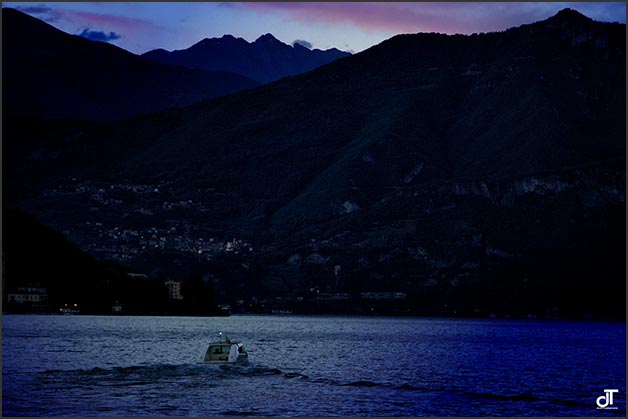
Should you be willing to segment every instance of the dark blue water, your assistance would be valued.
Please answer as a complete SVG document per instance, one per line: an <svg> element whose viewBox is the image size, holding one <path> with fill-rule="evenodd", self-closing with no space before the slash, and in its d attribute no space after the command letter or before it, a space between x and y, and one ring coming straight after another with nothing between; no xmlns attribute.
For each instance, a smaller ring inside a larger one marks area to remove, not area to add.
<svg viewBox="0 0 628 419"><path fill-rule="evenodd" d="M235 316L224 318L40 316L5 315L2 319L3 416L165 416L336 416L626 416L626 324L529 321L430 319L355 317ZM207 342L219 331L245 343L251 361L245 366L200 365L196 363ZM613 399L616 410L597 410L595 401L606 389L620 389Z"/></svg>

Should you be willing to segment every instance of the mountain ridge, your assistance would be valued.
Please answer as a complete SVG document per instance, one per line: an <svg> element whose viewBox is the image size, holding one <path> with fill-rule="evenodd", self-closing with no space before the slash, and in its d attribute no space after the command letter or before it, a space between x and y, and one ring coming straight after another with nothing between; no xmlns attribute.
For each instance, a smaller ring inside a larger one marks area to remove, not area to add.
<svg viewBox="0 0 628 419"><path fill-rule="evenodd" d="M371 82L373 75L380 69L368 69L372 62L405 61L408 65L417 67L421 73L409 73L405 71L399 71L394 82L385 82L378 88L380 92L396 91L405 84L414 82L417 77L424 79L423 83L404 90L401 95L386 97L391 106L375 103L370 105L384 110L394 109L395 105L410 100L402 106L412 103L420 109L422 105L416 102L424 98L413 99L410 97L425 94L430 95L437 83L448 79L448 84L443 86L455 106L448 104L434 110L424 110L432 113L434 122L438 117L443 120L429 129L443 133L446 129L456 136L464 136L456 141L457 147L468 143L469 134L455 127L457 122L450 126L451 111L456 107L467 106L477 112L477 104L473 103L477 94L484 92L501 94L499 101L510 100L510 87L495 89L490 83L503 83L514 88L513 72L518 71L518 75L526 77L526 83L530 83L530 88L515 100L522 101L557 100L556 95L561 94L554 85L549 85L543 81L545 71L551 71L546 66L553 57L551 53L540 50L538 59L543 59L544 63L532 63L526 54L530 52L526 33L522 33L523 37L517 35L512 42L519 42L519 51L515 54L508 52L504 41L489 48L495 48L499 51L495 57L500 67L489 74L482 74L481 63L486 57L488 46L498 34L487 34L484 43L479 39L483 36L457 36L425 34L419 35L400 35L392 38L377 46L355 56L349 61L337 62L306 75L292 77L271 86L263 86L243 96L239 94L226 98L200 104L189 109L189 115L199 114L205 108L214 113L227 103L232 107L237 107L240 100L254 102L272 91L274 100L285 97L275 105L275 116L279 117L283 114L296 110L303 116L284 122L293 129L304 131L296 125L303 120L306 107L300 97L305 89L315 93L323 83L329 84L328 96L308 93L308 107L324 107L328 115L333 115L334 106L326 105L324 101L330 99L332 103L350 103L354 96L357 87L365 92L378 87ZM464 57L464 40L473 42L478 63L463 58L459 64L453 63L445 54L438 52L448 43L446 47ZM272 115L268 109L261 112L263 107L248 105L245 109L247 113L245 125L255 125L255 120L263 120L266 115ZM476 125L486 119L480 129L487 130L490 119L500 116L492 112L481 112L479 120L473 121ZM528 111L522 103L516 112L539 112L538 116L544 118L551 117L549 110L545 112L535 106L530 107ZM470 156L463 161L466 172L479 163ZM358 80L363 86L353 86L350 77L354 77L355 72L368 75ZM593 44L589 52L596 54L604 63L604 57L599 54L605 52ZM439 60L448 64L456 64L456 67L435 69L430 66L439 64ZM568 41L555 39L557 45L573 48ZM361 113L361 118L369 119L370 109L365 108ZM420 50L426 53L424 56L412 55L406 52ZM583 76L578 74L571 74L570 79L575 83ZM602 111L591 108L591 112L599 117L604 118ZM503 128L507 132L517 128L518 124L513 123L511 128ZM200 129L198 134L211 130L210 124L204 129ZM558 77L560 72L553 69L552 76ZM593 116L589 116L583 121L576 121L581 125ZM506 59L510 61L506 67L501 63ZM203 154L194 153L196 157L203 158ZM423 171L436 169L425 166ZM537 37L537 43L541 43L543 37ZM461 93L471 88L471 94ZM341 111L343 105L339 105L336 110ZM538 167L535 171L542 171L544 167ZM507 58L502 58L502 53L507 53ZM398 54L402 51L406 51L405 56ZM292 91L293 98L286 97ZM291 104L281 104L282 100ZM489 106L495 106L499 104L495 102ZM613 130L620 126L616 123ZM526 135L524 131L517 135ZM366 59L370 64L363 64ZM351 123L348 118L344 123ZM597 91L598 96L603 92ZM224 126L224 122L217 125ZM315 120L318 116L309 119ZM340 91L335 87L341 87ZM607 95L613 92L607 91ZM434 112L442 112L438 115Z"/></svg>
<svg viewBox="0 0 628 419"><path fill-rule="evenodd" d="M286 76L291 76L309 71L333 61L351 55L334 48L325 50L305 48L301 45L291 46L280 41L269 32L260 36L254 41L250 43L242 38L227 34L221 37L205 38L186 49L169 51L162 49L158 49L146 52L142 56L159 62L179 65L194 69L230 71L264 83L272 82Z"/></svg>
<svg viewBox="0 0 628 419"><path fill-rule="evenodd" d="M12 8L2 8L3 30L3 53L6 60L13 64L4 68L3 93L3 114L8 115L34 115L51 118L102 120L112 120L140 114L146 114L172 107L188 105L205 99L255 87L258 83L239 75L225 72L207 72L160 64L133 54L109 43L97 42L63 32L44 22ZM129 96L135 99L129 102Z"/></svg>

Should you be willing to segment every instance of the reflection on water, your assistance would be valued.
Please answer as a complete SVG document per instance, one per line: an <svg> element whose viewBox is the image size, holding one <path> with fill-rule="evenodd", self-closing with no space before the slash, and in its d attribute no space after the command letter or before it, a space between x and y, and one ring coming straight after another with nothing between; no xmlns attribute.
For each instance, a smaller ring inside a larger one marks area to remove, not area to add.
<svg viewBox="0 0 628 419"><path fill-rule="evenodd" d="M235 316L224 318L47 316L8 316L3 316L3 414L7 416L102 415L249 416L258 415L289 416L625 416L625 324L563 322L311 316ZM244 343L249 355L248 365L205 365L197 363L207 344L220 331ZM614 410L596 410L595 400L608 388L619 388Z"/></svg>

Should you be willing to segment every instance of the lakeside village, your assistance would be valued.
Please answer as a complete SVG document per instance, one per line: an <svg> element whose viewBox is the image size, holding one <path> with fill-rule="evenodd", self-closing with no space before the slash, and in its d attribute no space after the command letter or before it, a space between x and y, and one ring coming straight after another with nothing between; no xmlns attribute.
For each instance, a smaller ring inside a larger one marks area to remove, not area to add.
<svg viewBox="0 0 628 419"><path fill-rule="evenodd" d="M64 235L79 243L89 253L101 259L122 263L130 262L148 252L167 252L189 256L200 262L207 262L222 256L247 257L254 256L254 247L249 241L236 238L225 240L211 236L206 230L182 221L183 211L202 213L207 210L202 203L175 198L170 183L147 184L123 183L108 184L73 178L45 192L53 205L56 198L74 197L89 206L94 216L92 220L83 220L62 231ZM348 305L355 305L357 314L410 314L404 306L406 294L401 292L365 292L355 295L333 289L323 289L316 286L299 296L263 297L252 295L222 305L220 295L214 295L215 279L206 274L200 279L203 284L193 289L186 281L131 272L126 274L126 281L154 285L167 289L168 300L158 312L131 307L138 302L115 298L106 309L100 309L97 314L185 314L202 312L222 316L234 313L277 314L315 314L344 312ZM81 314L94 314L93 310L86 310L76 298L50 297L50 289L35 281L5 291L5 311L16 313ZM138 229L131 226L145 224L150 219L163 225ZM329 275L337 282L340 276L341 266L334 266ZM142 223L127 219L129 214L142 216ZM203 293L205 308L199 310L198 297ZM196 311L186 311L186 307L195 306ZM136 295L133 300L142 299L148 296ZM318 263L322 261L309 259L305 262ZM122 217L105 216L112 213ZM387 313L394 307L395 312Z"/></svg>
<svg viewBox="0 0 628 419"><path fill-rule="evenodd" d="M170 250L193 256L201 260L210 260L219 253L250 253L254 250L251 243L241 239L223 240L211 236L200 228L178 220L177 211L188 211L202 214L208 210L205 204L187 199L176 199L173 195L170 182L160 182L156 184L142 184L128 183L104 184L73 178L70 182L61 184L43 194L51 199L75 195L88 200L94 219L82 221L71 230L64 229L63 234L81 244L87 252L101 258L110 259L122 262L129 261L143 252L153 250ZM152 217L156 215L167 217L170 213L174 213L171 220L166 220L167 226L151 226L143 229L133 228L133 220L125 220L136 216ZM117 221L121 225L111 225L114 221L106 222L98 221L98 212L105 208L110 210L125 209Z"/></svg>
<svg viewBox="0 0 628 419"><path fill-rule="evenodd" d="M207 273L192 280L142 273L125 270L113 281L104 277L81 291L79 282L61 289L53 283L48 289L44 281L15 284L4 291L4 311L12 313L162 315L228 315L232 313L273 314L330 314L500 317L557 318L558 312L556 308L533 312L524 307L517 311L494 310L489 304L482 305L482 297L466 295L476 291L473 287L463 288L464 283L477 284L479 280L472 275L478 266L471 262L460 264L461 271L454 279L446 280L447 261L429 255L420 247L408 247L405 262L429 266L436 274L416 281L415 291L380 285L393 264L394 254L381 254L376 260L379 264L366 279L361 265L369 266L362 258L352 272L351 259L331 258L320 255L346 245L342 233L318 243L314 240L304 248L295 249L285 263L272 261L267 270L266 283L258 283L255 261L260 255L249 241L236 238L226 240L216 237L220 234L186 221L207 211L201 194L196 203L191 199L178 199L170 183L147 184L121 183L111 184L71 179L45 192L52 208L59 204L57 197L65 206L67 195L74 197L79 205L87 205L92 215L89 220L66 221L64 235L98 258L129 266L146 255L159 258L166 253L178 260L177 254L188 257L178 264L194 261L204 264L211 261L214 273ZM292 292L286 293L284 280L289 275L293 283ZM490 258L494 249L486 248L486 253ZM138 229L134 226L158 225Z"/></svg>
<svg viewBox="0 0 628 419"><path fill-rule="evenodd" d="M346 293L322 293L317 289L312 289L309 296L263 298L253 297L248 304L243 300L238 300L233 308L231 304L222 304L215 307L208 315L217 316L229 316L233 312L243 314L320 314L337 312L339 306L355 301L355 298ZM7 294L7 312L20 313L54 314L73 315L81 314L81 305L72 301L60 304L50 304L47 288L34 285L20 287L16 290ZM399 292L362 292L358 298L361 302L365 302L371 306L369 311L354 313L358 314L387 314L408 315L409 311L401 309L391 313L383 312L381 308L385 308L391 303L397 303L402 307L407 294ZM183 291L185 285L182 281L168 280L162 283L168 288L169 305L183 304L186 298ZM122 315L127 314L126 305L117 299L111 306L111 313L99 313L103 314ZM127 274L132 278L148 279L145 274ZM178 314L171 312L162 312L158 313L140 313L165 315L170 314Z"/></svg>

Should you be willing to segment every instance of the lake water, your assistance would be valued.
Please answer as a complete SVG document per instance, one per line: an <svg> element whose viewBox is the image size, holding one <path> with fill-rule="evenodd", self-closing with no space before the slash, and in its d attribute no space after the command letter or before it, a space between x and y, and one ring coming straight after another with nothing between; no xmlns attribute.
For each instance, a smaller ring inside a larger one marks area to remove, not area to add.
<svg viewBox="0 0 628 419"><path fill-rule="evenodd" d="M4 315L2 319L3 416L15 416L327 416L626 416L626 324L571 322L311 316L234 316L223 318ZM243 341L249 354L249 364L222 366L196 364L206 344L221 330L233 340ZM604 394L604 389L615 389L613 410L596 409L596 399Z"/></svg>

